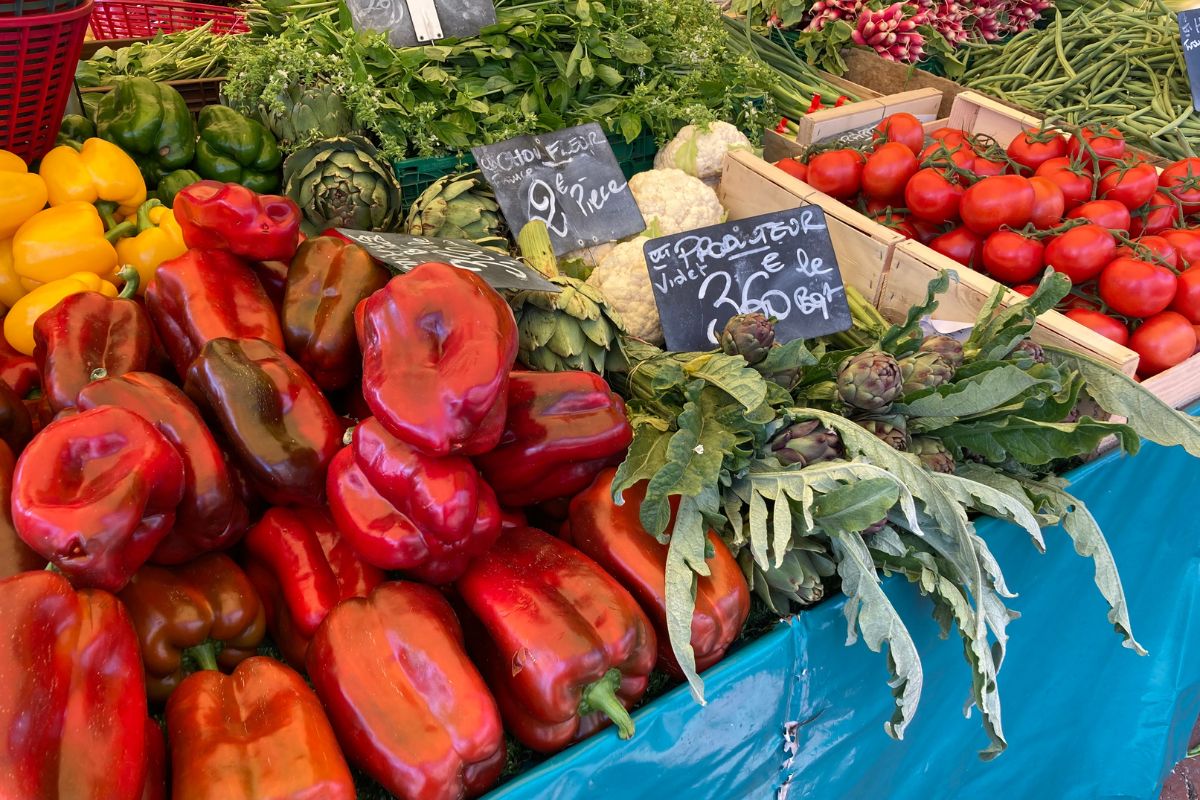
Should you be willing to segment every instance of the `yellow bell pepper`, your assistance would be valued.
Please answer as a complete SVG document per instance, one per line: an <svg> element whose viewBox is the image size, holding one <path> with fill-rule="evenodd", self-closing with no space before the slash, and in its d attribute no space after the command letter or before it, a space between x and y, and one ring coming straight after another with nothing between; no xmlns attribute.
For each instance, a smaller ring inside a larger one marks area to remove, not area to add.
<svg viewBox="0 0 1200 800"><path fill-rule="evenodd" d="M35 214L16 233L12 240L14 269L21 278L29 281L45 283L79 272L88 272L103 276L113 272L117 265L117 253L111 241L121 235L134 229L133 223L125 223L106 234L99 212L95 207L82 200L52 207Z"/></svg>
<svg viewBox="0 0 1200 800"><path fill-rule="evenodd" d="M138 294L143 294L160 263L183 255L187 251L181 228L172 211L157 200L149 200L138 210L136 236L119 240L116 245L118 264L133 266L137 271L140 279Z"/></svg>
<svg viewBox="0 0 1200 800"><path fill-rule="evenodd" d="M79 201L99 205L102 214L112 212L118 221L134 215L147 197L145 182L134 160L116 145L101 139L93 138L85 141L79 151L67 145L56 147L43 157L39 172L46 184L49 204L53 207Z"/></svg>
<svg viewBox="0 0 1200 800"><path fill-rule="evenodd" d="M9 239L24 222L45 207L48 195L45 183L40 175L29 173L25 163L20 157L8 151L0 150L0 201L0 240Z"/></svg>
<svg viewBox="0 0 1200 800"><path fill-rule="evenodd" d="M3 330L5 338L13 348L26 355L33 356L35 345L33 331L34 324L41 315L54 307L66 297L90 291L99 292L108 297L118 297L118 291L115 285L90 272L79 272L46 283L22 297L12 306L4 319Z"/></svg>
<svg viewBox="0 0 1200 800"><path fill-rule="evenodd" d="M26 292L20 281L20 276L15 272L13 260L12 239L0 240L0 303L11 308Z"/></svg>

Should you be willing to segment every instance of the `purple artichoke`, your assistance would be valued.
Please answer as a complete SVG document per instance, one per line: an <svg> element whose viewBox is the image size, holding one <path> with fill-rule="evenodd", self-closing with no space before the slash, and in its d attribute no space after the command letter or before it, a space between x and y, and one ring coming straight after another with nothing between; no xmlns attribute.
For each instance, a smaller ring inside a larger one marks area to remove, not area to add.
<svg viewBox="0 0 1200 800"><path fill-rule="evenodd" d="M952 474L957 466L954 458L940 440L930 437L915 437L911 440L909 452L918 456L925 467L934 472Z"/></svg>
<svg viewBox="0 0 1200 800"><path fill-rule="evenodd" d="M940 355L953 370L957 370L964 363L964 352L963 345L957 340L947 336L938 335L927 337L923 340L919 348L919 352L931 352Z"/></svg>
<svg viewBox="0 0 1200 800"><path fill-rule="evenodd" d="M775 340L775 332L773 323L761 313L751 313L734 316L726 324L720 336L720 347L726 355L740 355L750 364L755 364L765 359Z"/></svg>
<svg viewBox="0 0 1200 800"><path fill-rule="evenodd" d="M816 419L796 423L781 431L769 444L771 451L782 464L789 465L798 464L803 467L841 457L842 451L841 440L837 433L826 428Z"/></svg>
<svg viewBox="0 0 1200 800"><path fill-rule="evenodd" d="M889 406L900 394L903 381L899 365L893 355L877 350L869 350L843 361L839 368L836 383L839 396L846 403L864 411L879 411Z"/></svg>
<svg viewBox="0 0 1200 800"><path fill-rule="evenodd" d="M913 393L943 385L953 378L954 370L942 356L935 352L916 352L898 361L902 378L901 396L905 396Z"/></svg>

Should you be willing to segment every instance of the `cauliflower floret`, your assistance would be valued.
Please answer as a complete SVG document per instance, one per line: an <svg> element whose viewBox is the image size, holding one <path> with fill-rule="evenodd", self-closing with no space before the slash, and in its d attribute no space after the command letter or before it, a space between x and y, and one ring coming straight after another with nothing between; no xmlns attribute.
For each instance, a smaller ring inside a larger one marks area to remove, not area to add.
<svg viewBox="0 0 1200 800"><path fill-rule="evenodd" d="M656 235L664 236L718 224L724 221L725 213L715 191L699 179L675 168L649 170L638 174L628 181L629 188L649 229L657 224Z"/></svg>
<svg viewBox="0 0 1200 800"><path fill-rule="evenodd" d="M726 122L716 121L707 126L686 125L656 156L653 164L656 169L677 168L712 185L719 181L723 169L725 153L735 150L751 150L752 146L748 138L734 126Z"/></svg>
<svg viewBox="0 0 1200 800"><path fill-rule="evenodd" d="M607 301L619 314L627 332L632 336L657 344L664 342L661 323L642 246L650 239L645 236L640 236L616 245L594 270L586 282L601 291Z"/></svg>

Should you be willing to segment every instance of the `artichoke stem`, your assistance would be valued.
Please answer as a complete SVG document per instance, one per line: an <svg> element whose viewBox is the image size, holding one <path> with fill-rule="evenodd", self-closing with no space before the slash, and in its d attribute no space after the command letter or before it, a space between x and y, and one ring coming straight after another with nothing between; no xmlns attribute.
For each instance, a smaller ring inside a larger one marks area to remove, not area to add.
<svg viewBox="0 0 1200 800"><path fill-rule="evenodd" d="M517 239L518 248L527 263L547 278L553 278L559 275L556 258L545 222L540 220L531 220L521 230Z"/></svg>

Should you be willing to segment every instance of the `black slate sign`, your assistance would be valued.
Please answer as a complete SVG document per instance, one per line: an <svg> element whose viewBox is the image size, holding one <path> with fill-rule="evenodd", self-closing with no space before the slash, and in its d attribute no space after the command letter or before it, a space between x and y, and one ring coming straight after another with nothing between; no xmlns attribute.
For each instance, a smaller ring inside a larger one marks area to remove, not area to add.
<svg viewBox="0 0 1200 800"><path fill-rule="evenodd" d="M550 282L534 270L505 254L485 249L467 241L418 237L402 234L384 233L338 228L338 232L365 249L375 258L402 272L406 272L421 264L432 261L448 263L456 267L477 273L492 287L498 289L532 290L560 292L561 288Z"/></svg>
<svg viewBox="0 0 1200 800"><path fill-rule="evenodd" d="M1200 9L1191 9L1178 12L1177 17L1181 38L1181 42L1191 89L1194 109L1200 111Z"/></svg>
<svg viewBox="0 0 1200 800"><path fill-rule="evenodd" d="M346 0L356 30L374 30L388 33L390 44L395 47L410 47L445 38L461 38L475 36L483 28L496 23L495 9L492 0Z"/></svg>
<svg viewBox="0 0 1200 800"><path fill-rule="evenodd" d="M821 208L806 206L650 240L643 247L668 349L678 351L706 350L715 346L724 324L736 314L759 312L776 319L776 338L781 343L800 338L810 338L846 330L852 323L843 283Z"/></svg>
<svg viewBox="0 0 1200 800"><path fill-rule="evenodd" d="M555 253L559 255L581 248L612 241L643 231L646 227L608 140L596 122L546 134L520 136L500 143L472 148L472 152L485 178L492 187L510 228L517 233L532 219L546 222Z"/></svg>

